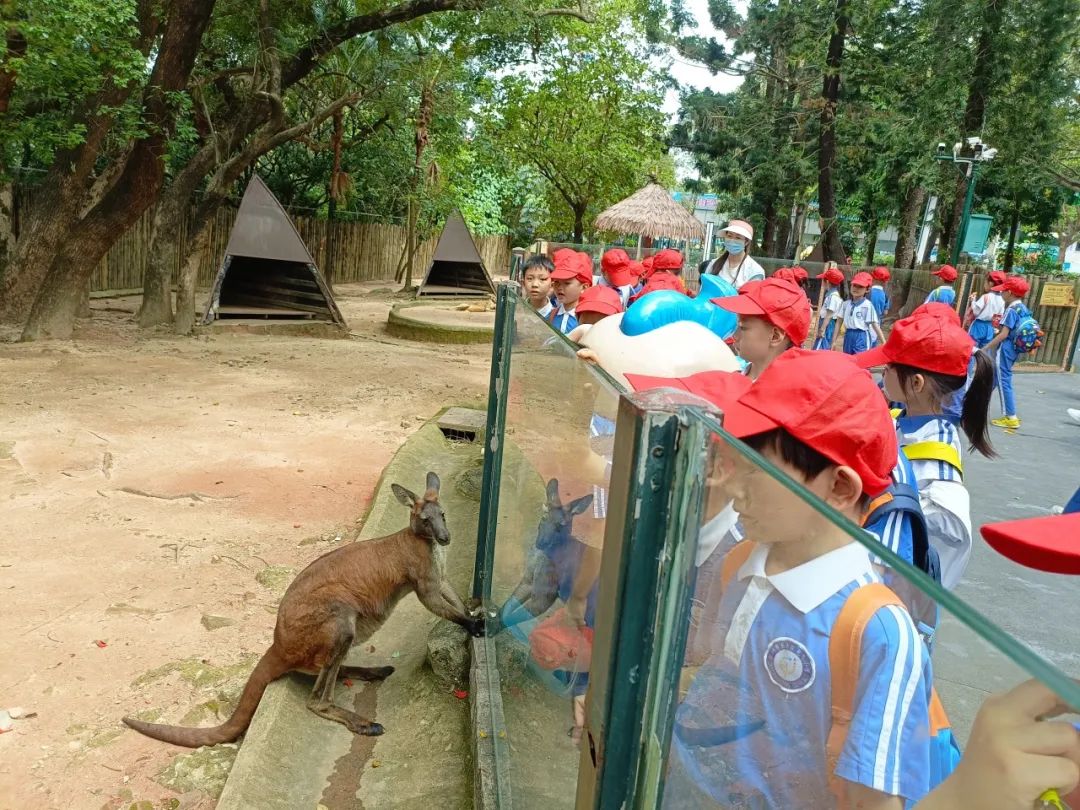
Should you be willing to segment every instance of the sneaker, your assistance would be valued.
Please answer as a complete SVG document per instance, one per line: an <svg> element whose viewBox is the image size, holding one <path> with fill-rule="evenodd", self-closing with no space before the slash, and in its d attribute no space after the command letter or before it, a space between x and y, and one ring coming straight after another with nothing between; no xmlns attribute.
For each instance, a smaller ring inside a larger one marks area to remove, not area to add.
<svg viewBox="0 0 1080 810"><path fill-rule="evenodd" d="M1018 429L1021 425L1021 420L1016 416L1004 416L1000 418L992 420L992 424L998 427L1009 429Z"/></svg>
<svg viewBox="0 0 1080 810"><path fill-rule="evenodd" d="M1067 413L1071 420L1079 424L1080 424L1080 409L1074 408L1067 408Z"/></svg>

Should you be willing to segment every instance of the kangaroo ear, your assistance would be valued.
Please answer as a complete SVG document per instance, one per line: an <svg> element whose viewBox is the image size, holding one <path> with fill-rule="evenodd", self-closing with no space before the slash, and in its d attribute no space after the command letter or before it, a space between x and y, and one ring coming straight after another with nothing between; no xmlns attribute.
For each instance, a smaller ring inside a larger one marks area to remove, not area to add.
<svg viewBox="0 0 1080 810"><path fill-rule="evenodd" d="M427 491L432 491L437 494L440 489L440 480L438 475L434 472L427 472L426 485Z"/></svg>
<svg viewBox="0 0 1080 810"><path fill-rule="evenodd" d="M398 500L404 505L412 508L419 499L415 494L409 490L393 482L391 489Z"/></svg>
<svg viewBox="0 0 1080 810"><path fill-rule="evenodd" d="M546 494L549 505L556 506L561 506L561 500L559 494L559 482L557 478L553 478L548 481L546 488Z"/></svg>
<svg viewBox="0 0 1080 810"><path fill-rule="evenodd" d="M576 515L582 513L592 504L594 497L591 493L571 502L568 509L571 515Z"/></svg>

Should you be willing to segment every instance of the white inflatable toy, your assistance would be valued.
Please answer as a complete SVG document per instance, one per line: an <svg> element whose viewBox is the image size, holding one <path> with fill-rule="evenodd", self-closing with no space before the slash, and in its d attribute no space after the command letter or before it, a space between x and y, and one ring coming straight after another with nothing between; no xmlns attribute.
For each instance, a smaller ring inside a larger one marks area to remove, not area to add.
<svg viewBox="0 0 1080 810"><path fill-rule="evenodd" d="M626 373L675 378L680 378L707 371L740 371L741 364L726 343L715 332L695 321L675 321L638 335L625 335L620 328L623 313L604 318L592 327L582 339L582 345L596 353L600 366L628 391L632 388L625 377Z"/></svg>

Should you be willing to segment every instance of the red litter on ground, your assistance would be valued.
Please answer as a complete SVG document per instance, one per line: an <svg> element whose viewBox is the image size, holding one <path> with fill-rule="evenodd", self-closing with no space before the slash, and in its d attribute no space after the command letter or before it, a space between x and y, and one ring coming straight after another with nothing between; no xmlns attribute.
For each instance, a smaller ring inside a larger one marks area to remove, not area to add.
<svg viewBox="0 0 1080 810"><path fill-rule="evenodd" d="M343 680L343 682L345 686L351 688L353 685L353 681L347 678Z"/></svg>
<svg viewBox="0 0 1080 810"><path fill-rule="evenodd" d="M93 643L99 648L103 648L107 647L107 642L99 639L100 640L95 640Z"/></svg>
<svg viewBox="0 0 1080 810"><path fill-rule="evenodd" d="M468 696L468 692L465 690L457 689L453 691L453 694L457 699L462 700Z"/></svg>

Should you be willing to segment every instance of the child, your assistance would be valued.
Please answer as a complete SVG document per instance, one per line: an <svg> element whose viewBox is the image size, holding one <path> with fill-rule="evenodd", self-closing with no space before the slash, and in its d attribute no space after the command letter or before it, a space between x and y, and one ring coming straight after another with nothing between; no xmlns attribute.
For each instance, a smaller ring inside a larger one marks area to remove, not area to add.
<svg viewBox="0 0 1080 810"><path fill-rule="evenodd" d="M952 266L947 264L942 266L937 270L932 272L932 275L937 276L941 279L943 283L931 292L924 303L940 302L950 306L954 306L956 296L955 291L951 285L955 282L958 276L957 270Z"/></svg>
<svg viewBox="0 0 1080 810"><path fill-rule="evenodd" d="M999 388L1002 413L1002 417L992 420L993 425L1008 429L1018 429L1021 425L1021 421L1018 417L1013 386L1013 367L1019 355L1017 348L1010 337L1024 319L1032 315L1022 301L1030 289L1028 282L1022 276L1010 276L1001 284L994 287L993 291L1001 293L1005 311L998 334L986 346L984 350L989 356L994 357L997 369L997 384Z"/></svg>
<svg viewBox="0 0 1080 810"><path fill-rule="evenodd" d="M780 267L772 274L770 278L790 281L797 284L793 268L789 267Z"/></svg>
<svg viewBox="0 0 1080 810"><path fill-rule="evenodd" d="M624 250L616 248L606 251L601 258L602 277L600 284L612 289L618 293L622 309L626 306L631 295L637 290L639 281L638 276L634 271L634 263Z"/></svg>
<svg viewBox="0 0 1080 810"><path fill-rule="evenodd" d="M878 609L862 631L856 699L837 762L826 761L832 723L829 635L848 597L865 585L881 582L866 549L830 520L785 492L782 484L757 470L725 481L754 545L725 588L708 660L696 674L675 716L671 768L664 799L686 798L685 807L796 808L836 807L830 788L840 788L850 806L897 810L922 798L930 788L928 727L931 680L930 660L908 614L895 604ZM839 354L793 349L780 355L749 390L724 407L724 427L826 504L857 523L869 498L886 489L898 449L887 407L871 377Z"/></svg>
<svg viewBox="0 0 1080 810"><path fill-rule="evenodd" d="M872 283L872 277L866 271L855 274L850 286L851 299L843 303L838 317L842 320L845 328L843 344L843 353L852 355L867 351L871 346L871 330L880 343L884 343L885 339L880 327L876 310L866 295Z"/></svg>
<svg viewBox="0 0 1080 810"><path fill-rule="evenodd" d="M555 268L551 275L555 290L558 306L549 316L549 322L559 331L566 335L573 331L579 323L575 313L577 304L582 292L591 286L593 281L591 256L568 249L562 249L555 252L554 259Z"/></svg>
<svg viewBox="0 0 1080 810"><path fill-rule="evenodd" d="M547 319L554 308L555 304L552 288L551 274L554 269L554 264L550 258L541 254L535 254L526 259L522 266L522 281L528 303L542 318Z"/></svg>
<svg viewBox="0 0 1080 810"><path fill-rule="evenodd" d="M971 320L968 331L978 348L982 349L994 338L995 330L1004 314L1005 305L1001 295L993 290L996 286L1004 283L1007 278L1005 274L999 271L992 271L988 276L984 289L983 295L978 297L973 292L970 301L970 308Z"/></svg>
<svg viewBox="0 0 1080 810"><path fill-rule="evenodd" d="M993 367L987 355L974 351L973 342L954 317L947 316L934 307L914 313L896 323L886 343L856 357L856 364L864 368L885 365L884 384L887 399L904 405L904 413L896 419L897 438L905 454L911 462L930 541L940 558L942 586L952 590L962 577L972 549L970 498L962 480L962 430L973 448L988 457L996 456L988 437L987 413L993 386ZM975 368L958 423L944 412L944 404L965 386L973 353Z"/></svg>
<svg viewBox="0 0 1080 810"><path fill-rule="evenodd" d="M739 290L739 295L712 299L711 303L739 315L739 323L735 338L735 348L739 355L750 364L744 373L755 382L770 364L785 351L794 347L801 348L808 335L811 316L809 301L793 281L774 278L748 282Z"/></svg>
<svg viewBox="0 0 1080 810"><path fill-rule="evenodd" d="M684 259L680 251L672 249L663 249L653 256L651 280L659 273L666 272L675 278L678 284L677 289L684 293L688 292L686 286L681 277Z"/></svg>
<svg viewBox="0 0 1080 810"><path fill-rule="evenodd" d="M890 280L891 274L887 267L879 266L874 268L871 274L875 283L871 287L869 295L872 304L877 313L879 325L884 322L884 318L890 307L890 300L884 285Z"/></svg>
<svg viewBox="0 0 1080 810"><path fill-rule="evenodd" d="M608 316L624 311L619 292L607 286L599 285L584 290L579 297L575 313L579 325L567 336L572 342L580 343L584 336L593 325Z"/></svg>
<svg viewBox="0 0 1080 810"><path fill-rule="evenodd" d="M654 265L642 285L629 297L629 303L631 304L648 294L660 290L673 290L688 295L687 289L681 278L666 269L659 268ZM681 266L681 254L679 254L680 268ZM677 251L669 251L677 254Z"/></svg>
<svg viewBox="0 0 1080 810"><path fill-rule="evenodd" d="M843 272L834 267L830 267L816 277L824 282L827 290L819 313L813 348L818 349L828 349L832 348L836 320L839 316L843 303L839 290L844 280Z"/></svg>

